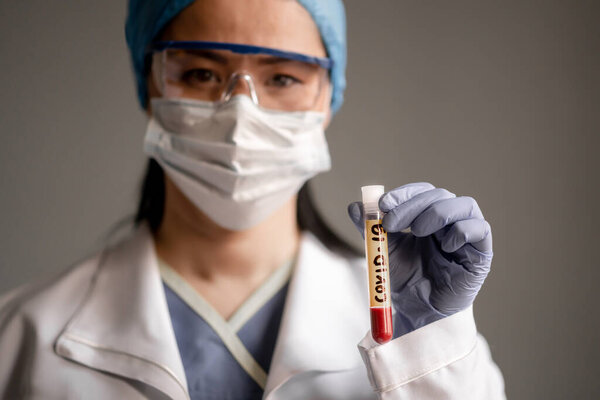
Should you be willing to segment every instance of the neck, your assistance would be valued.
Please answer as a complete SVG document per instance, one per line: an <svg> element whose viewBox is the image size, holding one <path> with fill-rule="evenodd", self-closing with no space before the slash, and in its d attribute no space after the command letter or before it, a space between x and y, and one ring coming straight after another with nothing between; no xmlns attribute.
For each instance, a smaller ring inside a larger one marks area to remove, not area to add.
<svg viewBox="0 0 600 400"><path fill-rule="evenodd" d="M194 281L216 282L220 280L245 279L250 285L261 282L282 264L294 257L300 241L300 234L296 219L296 195L266 220L253 228L242 231L232 231L221 227L211 220L193 205L175 186L167 177L166 188L165 209L161 225L154 238L158 256L184 277Z"/></svg>

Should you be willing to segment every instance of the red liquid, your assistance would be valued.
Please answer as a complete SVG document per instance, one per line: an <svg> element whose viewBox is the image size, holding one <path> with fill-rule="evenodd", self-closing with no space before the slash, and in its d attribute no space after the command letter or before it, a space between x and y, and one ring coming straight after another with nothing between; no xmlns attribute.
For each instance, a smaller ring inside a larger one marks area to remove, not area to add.
<svg viewBox="0 0 600 400"><path fill-rule="evenodd" d="M391 340L393 336L392 313L391 307L387 307L383 308L370 308L371 322L371 330L373 339L378 343L381 344L385 343Z"/></svg>

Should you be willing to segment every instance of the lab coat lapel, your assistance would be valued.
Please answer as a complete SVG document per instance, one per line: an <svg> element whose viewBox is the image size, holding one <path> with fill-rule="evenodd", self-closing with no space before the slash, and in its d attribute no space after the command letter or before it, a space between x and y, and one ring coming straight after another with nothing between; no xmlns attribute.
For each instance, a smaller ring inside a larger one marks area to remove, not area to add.
<svg viewBox="0 0 600 400"><path fill-rule="evenodd" d="M327 249L311 234L304 233L294 272L290 284L276 346L270 369L265 391L265 399L272 398L274 392L294 375L309 371L339 371L362 367L362 361L356 346L369 328L368 309L366 287L366 271L358 265L332 253Z"/></svg>
<svg viewBox="0 0 600 400"><path fill-rule="evenodd" d="M146 226L141 226L132 238L104 254L86 300L57 340L55 350L59 355L95 369L107 372L145 383L161 391L173 399L188 399L185 376L169 315L150 232Z"/></svg>

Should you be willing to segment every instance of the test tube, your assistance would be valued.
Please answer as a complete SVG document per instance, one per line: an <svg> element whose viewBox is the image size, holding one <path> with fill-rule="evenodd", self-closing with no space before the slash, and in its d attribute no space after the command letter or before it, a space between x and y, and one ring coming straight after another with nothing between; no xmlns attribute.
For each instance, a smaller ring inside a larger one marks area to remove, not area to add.
<svg viewBox="0 0 600 400"><path fill-rule="evenodd" d="M388 256L387 234L382 225L383 214L380 210L378 204L379 199L384 192L384 185L371 185L361 187L365 222L365 251L367 260L370 304L371 329L372 337L377 343L382 344L391 340L393 336L392 314L391 301Z"/></svg>

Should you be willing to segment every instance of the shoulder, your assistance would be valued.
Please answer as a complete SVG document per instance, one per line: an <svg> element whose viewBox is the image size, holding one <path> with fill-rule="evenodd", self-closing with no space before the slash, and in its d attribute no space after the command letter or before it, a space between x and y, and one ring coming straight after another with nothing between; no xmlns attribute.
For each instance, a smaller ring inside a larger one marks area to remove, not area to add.
<svg viewBox="0 0 600 400"><path fill-rule="evenodd" d="M102 251L72 266L59 275L41 282L29 284L13 290L0 297L0 376L0 397L23 398L32 390L47 393L51 385L66 377L66 369L73 368L73 364L56 351L57 340L63 333L77 318L97 293L96 298L111 298L115 295L111 290L112 285L118 285L119 276L106 282L106 277L115 271L123 271L127 273L139 257L147 252L148 236L146 231L138 229L131 235L118 241L115 245L106 246ZM63 394L49 397L63 398ZM140 242L146 243L146 247L141 247ZM54 386L60 391L60 384ZM99 287L104 278L105 284Z"/></svg>
<svg viewBox="0 0 600 400"><path fill-rule="evenodd" d="M86 300L100 275L100 271L111 267L118 268L129 263L138 253L145 251L138 244L148 242L149 234L145 226L140 226L118 240L106 245L104 249L66 269L62 273L42 281L27 284L12 290L0 297L0 342L4 341L7 327L18 323L35 332L36 337L49 337L53 335L58 335L79 308ZM119 263L115 261L119 256L126 259Z"/></svg>
<svg viewBox="0 0 600 400"><path fill-rule="evenodd" d="M104 249L89 257L74 264L58 274L41 281L29 283L8 292L0 297L0 347L5 340L9 330L16 332L18 326L21 331L21 336L25 335L25 328L30 336L40 340L48 340L57 336L85 300L94 284L101 267L112 254L123 248L131 248L129 244L136 235L135 233L120 240L113 245L107 245Z"/></svg>
<svg viewBox="0 0 600 400"><path fill-rule="evenodd" d="M0 297L0 340L2 340L8 326L19 321L32 328L39 324L49 327L56 325L56 320L66 320L79 303L93 279L101 254L97 254L73 265L61 273L43 281L28 283L12 290Z"/></svg>
<svg viewBox="0 0 600 400"><path fill-rule="evenodd" d="M32 311L38 309L50 309L58 303L78 292L83 292L91 281L102 253L100 253L76 263L59 274L39 282L28 283L12 290L0 297L0 315L3 316L11 310L19 309L24 311L28 310Z"/></svg>
<svg viewBox="0 0 600 400"><path fill-rule="evenodd" d="M7 319L20 315L32 322L40 321L53 326L59 320L67 321L72 314L84 300L95 280L100 267L114 253L123 248L130 248L132 240L136 235L136 231L132 235L128 236L111 245L106 245L103 250L72 265L61 272L44 280L25 284L6 293L0 297L0 329Z"/></svg>
<svg viewBox="0 0 600 400"><path fill-rule="evenodd" d="M9 393L21 397L25 395L29 384L24 378L30 376L33 360L54 358L54 342L81 302L93 278L98 262L99 256L95 256L76 264L57 276L41 282L27 284L12 290L0 297L0 352L2 360L0 364L0 397Z"/></svg>

